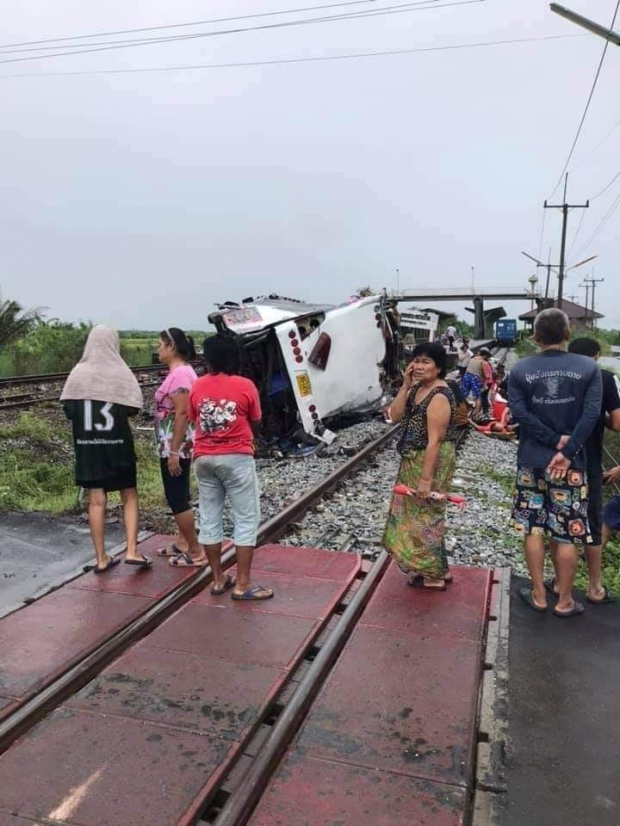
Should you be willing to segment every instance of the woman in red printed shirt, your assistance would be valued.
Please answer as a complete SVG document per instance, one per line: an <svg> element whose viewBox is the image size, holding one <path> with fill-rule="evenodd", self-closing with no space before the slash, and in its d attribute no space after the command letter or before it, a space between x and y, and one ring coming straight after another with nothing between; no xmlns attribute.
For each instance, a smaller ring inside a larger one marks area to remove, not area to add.
<svg viewBox="0 0 620 826"><path fill-rule="evenodd" d="M195 424L194 447L194 468L199 487L200 515L199 541L204 545L214 579L212 592L220 593L232 588L231 598L239 600L263 600L273 597L273 590L251 582L251 566L260 517L259 491L254 459L254 437L261 419L260 401L257 389L250 380L239 375L239 353L234 343L220 335L204 340L204 359L209 373L195 381L189 396L188 415ZM221 562L223 509L227 496L233 513L237 566L237 581L222 572Z"/></svg>

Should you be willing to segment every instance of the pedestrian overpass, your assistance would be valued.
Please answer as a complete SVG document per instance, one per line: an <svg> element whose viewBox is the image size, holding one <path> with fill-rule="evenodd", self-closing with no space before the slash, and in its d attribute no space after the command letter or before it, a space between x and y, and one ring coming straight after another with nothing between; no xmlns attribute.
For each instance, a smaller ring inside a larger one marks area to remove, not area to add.
<svg viewBox="0 0 620 826"><path fill-rule="evenodd" d="M484 339L486 335L486 325L491 325L499 318L505 315L503 308L496 308L485 311L484 306L485 300L490 301L515 300L524 301L541 300L538 294L533 294L522 288L513 290L509 288L485 291L468 288L444 288L440 289L403 289L393 290L388 293L390 298L399 302L444 301L462 301L471 300L474 308L466 307L468 311L474 314L475 339Z"/></svg>

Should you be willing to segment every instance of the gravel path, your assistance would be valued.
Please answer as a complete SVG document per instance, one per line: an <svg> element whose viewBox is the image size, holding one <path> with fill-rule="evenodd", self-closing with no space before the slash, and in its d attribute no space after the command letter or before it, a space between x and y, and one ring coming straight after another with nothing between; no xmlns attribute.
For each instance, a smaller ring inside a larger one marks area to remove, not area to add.
<svg viewBox="0 0 620 826"><path fill-rule="evenodd" d="M516 453L516 444L490 438L472 431L458 454L456 471L452 490L466 497L467 507L463 513L449 505L448 512L446 542L451 563L491 567L508 565L521 574L525 571L519 538L508 528ZM354 541L351 550L369 558L377 553L390 502L391 491L398 470L399 458L393 442L364 464L361 469L314 509L282 540L283 544L339 549L348 538ZM300 491L326 474L336 465L331 458L300 462L301 467L292 467L290 462L275 467L271 462L260 469L265 516L272 515L282 503L281 494L287 489ZM378 435L379 423L374 423L374 435ZM355 432L360 435L365 431L361 429Z"/></svg>

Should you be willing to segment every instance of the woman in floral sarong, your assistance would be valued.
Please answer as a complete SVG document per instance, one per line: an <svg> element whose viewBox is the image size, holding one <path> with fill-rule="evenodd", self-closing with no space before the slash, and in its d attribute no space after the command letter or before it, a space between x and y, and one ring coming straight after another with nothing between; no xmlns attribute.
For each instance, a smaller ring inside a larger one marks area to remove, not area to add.
<svg viewBox="0 0 620 826"><path fill-rule="evenodd" d="M395 422L402 422L402 429L397 448L402 457L397 481L413 489L415 496L394 495L392 501L383 539L384 546L403 572L410 575L410 584L436 590L444 590L450 578L444 540L444 529L446 502L429 499L430 492L449 493L455 462L455 402L451 391L444 380L447 358L444 348L440 344L426 343L417 346L413 352L412 360L405 371L403 385L390 408L390 419Z"/></svg>

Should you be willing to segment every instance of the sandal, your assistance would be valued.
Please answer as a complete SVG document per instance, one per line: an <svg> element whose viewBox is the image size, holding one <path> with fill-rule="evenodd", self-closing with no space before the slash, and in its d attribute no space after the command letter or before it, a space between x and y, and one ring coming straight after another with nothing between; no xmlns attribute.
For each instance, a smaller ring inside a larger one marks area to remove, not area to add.
<svg viewBox="0 0 620 826"><path fill-rule="evenodd" d="M604 595L602 599L594 599L587 594L585 598L590 603L594 605L607 604L616 604L618 601L617 597L611 595L609 591L605 586L603 589Z"/></svg>
<svg viewBox="0 0 620 826"><path fill-rule="evenodd" d="M101 574L120 563L120 557L110 557L106 565L102 568L95 566L91 568L90 566L86 566L85 569L87 568L92 571L96 574Z"/></svg>
<svg viewBox="0 0 620 826"><path fill-rule="evenodd" d="M240 594L232 592L231 597L234 600L249 601L257 601L269 599L274 597L274 592L271 588L266 588L260 585L255 585Z"/></svg>
<svg viewBox="0 0 620 826"><path fill-rule="evenodd" d="M202 568L208 566L208 560L205 558L204 560L194 561L188 553L182 553L169 559L169 565L176 567L195 567Z"/></svg>
<svg viewBox="0 0 620 826"><path fill-rule="evenodd" d="M225 584L220 588L211 587L210 591L211 595L218 596L224 594L228 590L236 585L236 579L230 575L226 575Z"/></svg>
<svg viewBox="0 0 620 826"><path fill-rule="evenodd" d="M161 557L170 558L177 556L183 553L174 542L169 546L167 546L158 550L157 555Z"/></svg>
<svg viewBox="0 0 620 826"><path fill-rule="evenodd" d="M552 613L556 616L560 618L569 618L574 616L578 616L584 613L585 609L582 603L575 601L574 600L573 607L570 611L562 612L564 611L558 611L557 608L552 609Z"/></svg>
<svg viewBox="0 0 620 826"><path fill-rule="evenodd" d="M540 606L534 601L533 594L531 589L526 587L519 590L519 593L524 602L532 609L537 612L542 613L547 611L547 606Z"/></svg>
<svg viewBox="0 0 620 826"><path fill-rule="evenodd" d="M444 583L441 585L427 585L425 578L421 575L417 575L407 583L411 587L412 587L430 591L447 591L447 584L448 580L444 580Z"/></svg>
<svg viewBox="0 0 620 826"><path fill-rule="evenodd" d="M149 568L153 565L153 561L148 557L141 553L141 559L125 559L125 564L134 566L140 568Z"/></svg>

